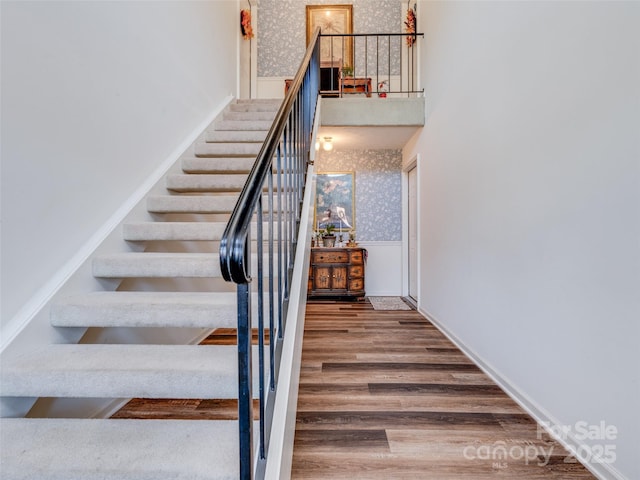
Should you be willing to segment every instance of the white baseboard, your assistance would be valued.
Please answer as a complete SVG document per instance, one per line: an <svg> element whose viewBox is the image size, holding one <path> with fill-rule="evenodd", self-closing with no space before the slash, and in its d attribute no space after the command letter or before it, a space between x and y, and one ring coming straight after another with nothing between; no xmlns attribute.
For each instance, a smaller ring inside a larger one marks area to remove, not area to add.
<svg viewBox="0 0 640 480"><path fill-rule="evenodd" d="M419 311L486 374L512 399L522 408L559 443L570 452L591 452L589 446L576 438L571 433L562 437L557 436L553 429L557 430L564 425L531 398L508 381L509 380L490 364L468 347L433 316L420 307ZM593 475L602 480L629 480L609 463L599 461L595 454L591 454L591 462L581 462ZM549 425L551 429L545 426Z"/></svg>

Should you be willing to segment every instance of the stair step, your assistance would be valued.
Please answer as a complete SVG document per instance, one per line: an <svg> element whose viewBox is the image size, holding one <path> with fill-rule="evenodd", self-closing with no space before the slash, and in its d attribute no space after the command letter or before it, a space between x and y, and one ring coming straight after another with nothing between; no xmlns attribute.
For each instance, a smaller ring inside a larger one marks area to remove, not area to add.
<svg viewBox="0 0 640 480"><path fill-rule="evenodd" d="M237 326L237 297L235 292L224 293L220 292L171 292L102 291L73 295L65 298L51 307L50 322L54 327L127 327L131 328L152 327L203 328L208 329L234 328ZM257 319L258 307L258 295L255 291L252 295L253 316ZM265 309L268 309L268 298L265 296ZM277 304L273 310L277 312Z"/></svg>
<svg viewBox="0 0 640 480"><path fill-rule="evenodd" d="M200 399L237 398L237 347L233 345L142 345L120 344L53 344L37 350L21 354L12 359L3 361L3 373L0 383L0 390L3 396L14 397L120 398L169 398ZM254 358L254 372L258 372L257 361L257 351ZM257 374L253 386L257 393Z"/></svg>
<svg viewBox="0 0 640 480"><path fill-rule="evenodd" d="M277 111L238 111L228 110L223 113L223 120L240 121L268 121L272 122L276 115Z"/></svg>
<svg viewBox="0 0 640 480"><path fill-rule="evenodd" d="M230 213L234 208L239 195L225 194L217 195L151 195L147 197L147 210L152 213ZM263 198L263 205L266 212L268 205L268 198L265 194Z"/></svg>
<svg viewBox="0 0 640 480"><path fill-rule="evenodd" d="M229 110L237 112L262 111L270 111L277 112L281 105L282 101L272 100L266 102L250 102L252 103L240 102L229 105Z"/></svg>
<svg viewBox="0 0 640 480"><path fill-rule="evenodd" d="M195 157L251 157L255 158L262 147L262 143L248 142L226 142L222 143L199 143L194 146Z"/></svg>
<svg viewBox="0 0 640 480"><path fill-rule="evenodd" d="M221 277L221 272L218 253L176 253L154 252L127 252L95 256L92 261L92 268L93 276L97 278L208 278ZM254 252L251 257L251 272L257 272L257 256ZM268 257L265 253L263 260L263 265L268 265Z"/></svg>
<svg viewBox="0 0 640 480"><path fill-rule="evenodd" d="M94 257L92 263L93 275L98 278L203 278L220 277L221 273L218 254L200 253L174 253L152 252L128 252L124 253L111 254Z"/></svg>
<svg viewBox="0 0 640 480"><path fill-rule="evenodd" d="M165 241L169 240L188 241L215 241L220 240L226 226L226 222L140 222L136 223L128 223L123 225L123 236L126 241L149 241L158 240Z"/></svg>
<svg viewBox="0 0 640 480"><path fill-rule="evenodd" d="M254 131L223 131L211 130L206 132L205 137L205 141L210 143L223 142L246 142L263 143L267 135L267 131L256 130Z"/></svg>
<svg viewBox="0 0 640 480"><path fill-rule="evenodd" d="M233 209L238 199L238 195L214 195L210 196L196 195L149 195L147 198L147 210L152 213L230 213Z"/></svg>
<svg viewBox="0 0 640 480"><path fill-rule="evenodd" d="M125 240L130 241L219 241L222 237L227 223L222 222L141 222L137 223L129 223L123 225L123 236ZM266 235L268 228L268 224L263 222L263 235ZM255 240L255 234L252 233L252 240ZM277 239L277 230L274 233ZM255 224L252 228L256 229Z"/></svg>
<svg viewBox="0 0 640 480"><path fill-rule="evenodd" d="M0 419L0 460L3 478L17 480L148 480L180 479L201 480L234 480L239 478L238 455L238 421L184 420L137 420L71 419L6 419Z"/></svg>
<svg viewBox="0 0 640 480"><path fill-rule="evenodd" d="M228 130L243 130L247 131L260 130L268 131L271 127L273 122L272 121L258 120L247 121L233 120L219 120L214 123L214 129L219 131Z"/></svg>
<svg viewBox="0 0 640 480"><path fill-rule="evenodd" d="M235 327L237 323L236 293L198 292L112 292L102 291L70 296L52 306L50 315L51 325L58 327L173 327L196 328L222 328Z"/></svg>
<svg viewBox="0 0 640 480"><path fill-rule="evenodd" d="M169 174L166 178L166 186L168 190L179 192L239 192L243 187L247 179L247 174Z"/></svg>
<svg viewBox="0 0 640 480"><path fill-rule="evenodd" d="M182 170L186 173L248 173L255 162L255 157L193 157L182 159Z"/></svg>
<svg viewBox="0 0 640 480"><path fill-rule="evenodd" d="M236 104L274 104L280 105L282 103L282 99L276 98L238 98L236 100Z"/></svg>

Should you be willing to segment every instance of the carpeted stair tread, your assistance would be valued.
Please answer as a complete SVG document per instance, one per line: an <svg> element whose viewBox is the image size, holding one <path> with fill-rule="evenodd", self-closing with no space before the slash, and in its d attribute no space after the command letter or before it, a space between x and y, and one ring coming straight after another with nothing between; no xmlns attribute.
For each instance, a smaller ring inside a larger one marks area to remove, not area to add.
<svg viewBox="0 0 640 480"><path fill-rule="evenodd" d="M219 241L222 237L227 223L221 222L150 222L144 222L128 223L123 225L123 236L125 240L130 241ZM268 223L263 223L263 231L265 236L268 229ZM274 237L277 238L277 229L274 225ZM253 233L251 238L253 241L257 238ZM254 223L252 228L257 228Z"/></svg>
<svg viewBox="0 0 640 480"><path fill-rule="evenodd" d="M99 278L208 278L221 277L221 272L218 253L129 252L108 254L94 257L92 261L92 272L94 277ZM257 272L257 254L253 253L251 257L251 271ZM263 260L265 267L268 263L268 258L265 253Z"/></svg>
<svg viewBox="0 0 640 480"><path fill-rule="evenodd" d="M187 173L248 173L251 169L256 159L254 155L250 157L187 157L182 159L182 170Z"/></svg>
<svg viewBox="0 0 640 480"><path fill-rule="evenodd" d="M220 277L219 254L215 253L175 253L153 252L127 252L102 255L94 257L92 263L93 275L98 278L166 278L170 277L183 278L201 278Z"/></svg>
<svg viewBox="0 0 640 480"><path fill-rule="evenodd" d="M278 104L282 103L282 98L238 98L235 103L240 104L262 104L260 103L267 104Z"/></svg>
<svg viewBox="0 0 640 480"><path fill-rule="evenodd" d="M250 121L234 120L219 120L214 123L214 129L222 131L223 130L265 130L267 131L271 128L272 122L267 120L254 120Z"/></svg>
<svg viewBox="0 0 640 480"><path fill-rule="evenodd" d="M267 132L259 130L251 131L245 131L241 130L237 131L225 131L209 130L205 136L206 142L216 143L217 142L257 142L261 143L264 142Z"/></svg>
<svg viewBox="0 0 640 480"><path fill-rule="evenodd" d="M224 222L134 222L123 224L123 236L126 241L151 241L155 240L166 241L171 240L194 241L216 241L220 240L226 226Z"/></svg>
<svg viewBox="0 0 640 480"><path fill-rule="evenodd" d="M268 121L273 122L277 112L275 111L236 111L229 109L223 113L223 120L240 121Z"/></svg>
<svg viewBox="0 0 640 480"><path fill-rule="evenodd" d="M179 192L240 192L244 185L247 179L247 174L169 174L166 178L166 186L168 190Z"/></svg>
<svg viewBox="0 0 640 480"><path fill-rule="evenodd" d="M262 143L254 142L233 142L211 143L202 142L204 143L197 143L194 147L195 156L200 157L255 157L259 152L262 146Z"/></svg>
<svg viewBox="0 0 640 480"><path fill-rule="evenodd" d="M0 458L2 478L20 480L161 480L167 479L202 480L235 480L239 479L238 458L238 421L180 420L31 419L0 419Z"/></svg>
<svg viewBox="0 0 640 480"><path fill-rule="evenodd" d="M235 345L142 345L120 344L54 344L29 352L22 353L14 358L3 362L3 373L0 386L4 396L24 397L115 398L190 398L194 399L237 398L237 349ZM254 362L258 361L256 352ZM256 364L253 369L257 374Z"/></svg>
<svg viewBox="0 0 640 480"><path fill-rule="evenodd" d="M233 209L239 196L236 193L231 195L223 195L207 196L195 195L191 196L187 195L149 195L147 198L147 210L152 213L230 213Z"/></svg>
<svg viewBox="0 0 640 480"><path fill-rule="evenodd" d="M151 195L147 197L147 210L152 213L230 213L233 209L237 201L238 194L220 194L218 195ZM266 210L266 195L264 199L265 208Z"/></svg>
<svg viewBox="0 0 640 480"><path fill-rule="evenodd" d="M248 102L238 101L235 103L229 105L229 110L239 112L247 112L252 111L256 112L263 111L268 111L277 112L281 105L282 100L269 100L265 101L256 101Z"/></svg>
<svg viewBox="0 0 640 480"><path fill-rule="evenodd" d="M58 327L170 327L193 328L225 328L237 326L236 293L208 292L114 292L102 291L70 296L53 305L50 314L51 325Z"/></svg>

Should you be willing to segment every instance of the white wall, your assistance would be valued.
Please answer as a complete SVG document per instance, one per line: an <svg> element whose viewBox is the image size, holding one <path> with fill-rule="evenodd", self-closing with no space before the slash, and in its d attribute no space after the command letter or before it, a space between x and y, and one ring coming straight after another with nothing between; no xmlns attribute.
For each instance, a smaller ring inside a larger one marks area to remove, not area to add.
<svg viewBox="0 0 640 480"><path fill-rule="evenodd" d="M403 271L402 258L402 241L360 241L357 245L364 248L368 251L365 269L365 290L367 296L402 296Z"/></svg>
<svg viewBox="0 0 640 480"><path fill-rule="evenodd" d="M428 116L425 129L404 151L405 162L420 153L422 161L419 182L421 202L420 260L421 278L419 306L489 370L539 418L574 427L580 420L596 426L601 420L618 428L617 439L581 440L591 446L613 444L617 460L611 464L591 465L604 478L640 478L640 412L640 358L640 139L640 2L443 2L421 1L418 16L426 35L422 72L426 89Z"/></svg>
<svg viewBox="0 0 640 480"><path fill-rule="evenodd" d="M162 164L178 145L237 89L238 6L237 0L220 1L70 2L1 2L2 133L1 226L2 323L3 329L127 199L144 180Z"/></svg>

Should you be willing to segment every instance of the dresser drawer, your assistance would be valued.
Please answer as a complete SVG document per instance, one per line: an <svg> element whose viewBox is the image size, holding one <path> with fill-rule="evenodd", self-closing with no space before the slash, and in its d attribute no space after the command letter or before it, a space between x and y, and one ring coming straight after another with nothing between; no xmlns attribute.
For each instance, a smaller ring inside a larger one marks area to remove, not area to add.
<svg viewBox="0 0 640 480"><path fill-rule="evenodd" d="M364 275L364 266L362 265L353 265L349 267L349 276L352 278L359 277L363 277Z"/></svg>
<svg viewBox="0 0 640 480"><path fill-rule="evenodd" d="M363 260L363 251L360 249L357 250L349 251L350 263L364 263Z"/></svg>
<svg viewBox="0 0 640 480"><path fill-rule="evenodd" d="M346 263L350 260L346 251L337 251L333 252L329 251L322 251L318 252L313 252L312 263Z"/></svg>
<svg viewBox="0 0 640 480"><path fill-rule="evenodd" d="M362 278L355 278L349 280L349 290L352 291L360 291L364 289L364 279Z"/></svg>

